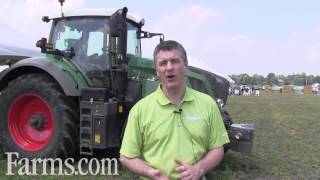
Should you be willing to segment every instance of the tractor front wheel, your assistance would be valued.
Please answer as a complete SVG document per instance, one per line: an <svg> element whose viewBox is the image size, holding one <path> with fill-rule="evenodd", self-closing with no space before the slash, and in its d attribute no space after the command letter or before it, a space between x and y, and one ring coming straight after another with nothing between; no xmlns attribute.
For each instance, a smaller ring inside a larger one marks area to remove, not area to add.
<svg viewBox="0 0 320 180"><path fill-rule="evenodd" d="M73 155L77 148L78 139L77 116L75 104L69 97L65 95L57 83L45 74L35 73L20 76L9 83L6 89L3 90L0 96L0 140L3 146L5 152L18 152L20 157L33 158L42 158L46 157L57 158L66 158Z"/></svg>

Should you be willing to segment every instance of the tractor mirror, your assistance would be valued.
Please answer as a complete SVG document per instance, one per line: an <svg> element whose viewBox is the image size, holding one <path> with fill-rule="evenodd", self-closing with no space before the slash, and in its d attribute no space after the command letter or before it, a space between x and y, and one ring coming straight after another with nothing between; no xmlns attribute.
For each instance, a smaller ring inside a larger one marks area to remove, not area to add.
<svg viewBox="0 0 320 180"><path fill-rule="evenodd" d="M38 47L42 50L40 51L44 53L48 50L46 49L53 49L53 44L49 43L47 43L47 39L45 38L41 38L41 39L37 41L36 46L37 47Z"/></svg>
<svg viewBox="0 0 320 180"><path fill-rule="evenodd" d="M42 48L40 49L45 48L47 41L47 39L45 38L41 38L41 39L37 41L36 46L37 47Z"/></svg>
<svg viewBox="0 0 320 180"><path fill-rule="evenodd" d="M127 31L126 16L128 9L125 7L122 9L117 10L115 13L114 12L110 18L110 33L112 37L119 37L123 31Z"/></svg>
<svg viewBox="0 0 320 180"><path fill-rule="evenodd" d="M117 46L116 44L117 49L118 50L114 52L117 52L116 59L120 60L120 62L118 61L117 64L120 64L121 61L122 62L126 61L127 45L127 27L126 16L128 11L127 7L125 7L123 8L118 10L114 13L112 15L110 18L109 22L110 26L110 32L111 38L118 38L117 42L116 40Z"/></svg>
<svg viewBox="0 0 320 180"><path fill-rule="evenodd" d="M42 19L42 21L47 23L51 21L50 20L48 16L43 16Z"/></svg>

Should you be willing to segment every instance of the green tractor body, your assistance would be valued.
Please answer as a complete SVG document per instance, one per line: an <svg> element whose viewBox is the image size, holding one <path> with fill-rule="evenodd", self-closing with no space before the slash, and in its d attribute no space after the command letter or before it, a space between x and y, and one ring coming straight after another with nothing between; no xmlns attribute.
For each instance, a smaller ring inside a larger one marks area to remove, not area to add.
<svg viewBox="0 0 320 180"><path fill-rule="evenodd" d="M144 22L127 15L127 7L116 11L99 10L95 11L72 11L63 15L51 18L47 17L42 18L46 22L52 21L52 27L48 40L44 38L37 42L37 46L41 48L42 55L38 57L33 57L26 55L0 55L0 65L8 65L9 67L0 73L0 139L5 152L19 152L21 157L33 158L38 157L58 157L65 158L77 154L94 155L95 150L119 149L121 140L130 108L138 101L152 92L157 88L160 82L155 72L153 60L141 57L141 39L162 34L150 33L141 30ZM231 118L223 107L227 100L229 82L224 78L207 71L194 67L190 67L187 73L186 81L188 86L208 94L214 98L221 107L221 113L228 131L231 142L227 147L242 152L250 152L253 142L254 126L244 124L233 124Z"/></svg>

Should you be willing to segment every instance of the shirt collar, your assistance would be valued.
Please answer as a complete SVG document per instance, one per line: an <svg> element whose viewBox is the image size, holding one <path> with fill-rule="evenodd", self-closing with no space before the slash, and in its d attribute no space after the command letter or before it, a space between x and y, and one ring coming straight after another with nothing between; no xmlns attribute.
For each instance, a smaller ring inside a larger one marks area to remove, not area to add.
<svg viewBox="0 0 320 180"><path fill-rule="evenodd" d="M163 92L161 88L161 84L160 84L157 89L156 92L156 99L160 105L164 106L165 105L171 104L170 100L168 98ZM181 104L186 101L193 101L194 99L194 97L192 95L191 90L190 88L186 86L185 93L183 98L181 102Z"/></svg>

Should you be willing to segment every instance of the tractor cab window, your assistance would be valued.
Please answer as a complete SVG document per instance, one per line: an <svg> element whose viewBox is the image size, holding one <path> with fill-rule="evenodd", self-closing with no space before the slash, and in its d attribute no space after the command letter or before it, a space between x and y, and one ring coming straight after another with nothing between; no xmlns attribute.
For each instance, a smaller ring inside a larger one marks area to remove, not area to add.
<svg viewBox="0 0 320 180"><path fill-rule="evenodd" d="M140 57L141 56L141 52L140 41L141 40L137 39L137 27L133 26L132 24L128 23L128 27L127 40L127 54L130 54L135 55Z"/></svg>
<svg viewBox="0 0 320 180"><path fill-rule="evenodd" d="M53 22L51 36L49 40L53 45L54 48L67 52L74 52L72 59L91 80L95 86L100 86L107 81L108 72L110 69L110 56L118 50L118 45L119 43L117 38L111 38L110 33L109 20L105 17L68 17L70 18L55 19ZM127 54L130 54L141 57L140 43L140 39L137 39L136 31L139 29L128 21L127 48Z"/></svg>
<svg viewBox="0 0 320 180"><path fill-rule="evenodd" d="M95 85L99 86L105 81L105 77L109 68L109 54L108 50L110 34L109 31L109 22L107 18L99 17L74 17L72 18L58 19L53 22L54 24L52 31L52 35L50 40L56 49L63 51L74 51L74 56L71 58L92 81Z"/></svg>
<svg viewBox="0 0 320 180"><path fill-rule="evenodd" d="M55 48L61 50L61 51L65 51L68 50L68 47L71 46L72 43L79 41L79 40L82 36L82 32L78 31L74 29L71 29L71 27L66 26L64 32L59 33L57 39Z"/></svg>
<svg viewBox="0 0 320 180"><path fill-rule="evenodd" d="M104 36L103 32L90 32L89 35L88 41L87 56L98 55L96 56L101 56L103 53L104 39L103 35ZM106 42L108 42L107 40Z"/></svg>

